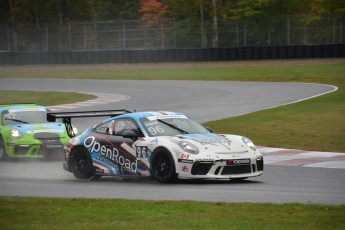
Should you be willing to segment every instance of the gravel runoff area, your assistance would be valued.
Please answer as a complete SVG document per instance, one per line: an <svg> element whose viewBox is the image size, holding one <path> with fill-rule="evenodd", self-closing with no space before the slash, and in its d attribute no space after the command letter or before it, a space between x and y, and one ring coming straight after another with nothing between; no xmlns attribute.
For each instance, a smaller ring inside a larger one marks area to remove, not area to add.
<svg viewBox="0 0 345 230"><path fill-rule="evenodd" d="M147 69L169 69L180 68L203 67L220 67L235 66L233 67L242 66L278 66L301 65L309 65L332 64L345 64L345 58L334 58L330 59L295 59L273 60L264 60L242 61L222 61L200 62L191 62L161 63L139 63L121 64L117 63L97 64L65 64L57 65L53 64L49 65L6 65L0 66L0 72L4 73L9 72L19 72L42 71L52 71L56 72L63 71L72 71L107 70L114 70Z"/></svg>

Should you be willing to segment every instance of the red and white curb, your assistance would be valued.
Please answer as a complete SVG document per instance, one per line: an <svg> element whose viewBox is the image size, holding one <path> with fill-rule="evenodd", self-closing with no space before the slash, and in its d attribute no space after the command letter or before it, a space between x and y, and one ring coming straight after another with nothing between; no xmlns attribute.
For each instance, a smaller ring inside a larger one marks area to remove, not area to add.
<svg viewBox="0 0 345 230"><path fill-rule="evenodd" d="M286 149L276 148L257 146L260 151L264 156L264 160L265 164L272 165L297 166L309 167L330 168L345 169L345 153L325 152L313 151L309 151L290 149Z"/></svg>
<svg viewBox="0 0 345 230"><path fill-rule="evenodd" d="M49 106L49 108L53 111L55 111L67 109L75 109L83 107L98 105L116 102L127 100L130 98L129 96L118 94L95 93L94 93L86 93L88 94L92 94L98 97L95 99L70 104L66 104L53 106Z"/></svg>

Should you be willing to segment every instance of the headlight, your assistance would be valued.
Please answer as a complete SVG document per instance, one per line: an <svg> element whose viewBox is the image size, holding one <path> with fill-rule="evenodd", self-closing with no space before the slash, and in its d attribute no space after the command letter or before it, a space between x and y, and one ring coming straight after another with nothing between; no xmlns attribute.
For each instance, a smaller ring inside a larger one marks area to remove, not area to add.
<svg viewBox="0 0 345 230"><path fill-rule="evenodd" d="M198 148L194 145L191 143L187 141L180 141L179 144L180 147L185 151L192 154L198 154L199 152Z"/></svg>
<svg viewBox="0 0 345 230"><path fill-rule="evenodd" d="M242 140L248 147L255 151L256 151L256 148L253 142L249 139L245 137L243 137Z"/></svg>
<svg viewBox="0 0 345 230"><path fill-rule="evenodd" d="M21 138L22 136L22 134L19 130L13 129L10 131L10 136L14 138Z"/></svg>

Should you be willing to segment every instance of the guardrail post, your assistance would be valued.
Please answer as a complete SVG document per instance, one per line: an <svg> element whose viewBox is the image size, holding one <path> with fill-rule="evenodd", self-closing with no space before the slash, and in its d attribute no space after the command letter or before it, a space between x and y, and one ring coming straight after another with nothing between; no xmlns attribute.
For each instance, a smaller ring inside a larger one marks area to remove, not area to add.
<svg viewBox="0 0 345 230"><path fill-rule="evenodd" d="M290 45L290 19L291 18L287 17L287 45Z"/></svg>

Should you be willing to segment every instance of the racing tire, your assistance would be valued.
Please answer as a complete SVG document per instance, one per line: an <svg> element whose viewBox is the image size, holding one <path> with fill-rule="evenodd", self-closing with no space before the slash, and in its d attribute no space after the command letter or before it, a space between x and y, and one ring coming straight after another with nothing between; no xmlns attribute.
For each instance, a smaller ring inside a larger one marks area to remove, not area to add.
<svg viewBox="0 0 345 230"><path fill-rule="evenodd" d="M3 138L0 136L0 160L5 160L7 157L5 149L5 146Z"/></svg>
<svg viewBox="0 0 345 230"><path fill-rule="evenodd" d="M175 165L174 160L170 152L165 149L159 149L154 152L153 153L151 157L151 174L154 179L158 182L163 183L170 183L175 182L177 181L177 177Z"/></svg>
<svg viewBox="0 0 345 230"><path fill-rule="evenodd" d="M71 151L70 158L70 167L71 171L76 178L79 179L86 179L91 180L95 178L96 177L94 168L92 162L92 160L88 152L85 148L81 146L76 146L78 147L74 147Z"/></svg>

